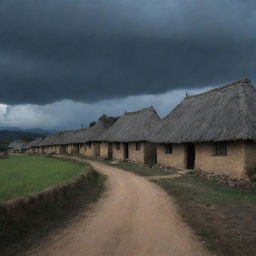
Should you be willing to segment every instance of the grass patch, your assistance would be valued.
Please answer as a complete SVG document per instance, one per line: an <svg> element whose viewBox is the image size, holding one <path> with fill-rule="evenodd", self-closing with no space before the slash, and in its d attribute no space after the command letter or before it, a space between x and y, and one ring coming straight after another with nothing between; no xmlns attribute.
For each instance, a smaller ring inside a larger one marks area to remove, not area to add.
<svg viewBox="0 0 256 256"><path fill-rule="evenodd" d="M121 161L120 161L113 163L113 161L107 160L104 161L104 163L109 165L113 167L119 168L124 170L132 172L140 176L153 176L168 175L173 174L177 172L177 170L173 169L152 168L145 165L141 165L129 162Z"/></svg>
<svg viewBox="0 0 256 256"><path fill-rule="evenodd" d="M256 195L237 188L233 188L214 182L206 180L200 177L189 175L185 175L175 179L161 180L155 182L165 189L170 195L175 197L180 209L182 215L186 220L209 249L216 252L220 255L233 256L233 255L240 256L255 255L256 243Z"/></svg>
<svg viewBox="0 0 256 256"><path fill-rule="evenodd" d="M46 188L67 183L87 170L89 170L89 165L87 165L60 160L48 157L49 158L38 156L13 156L7 159L0 159L0 204L8 200L13 199L17 197L21 197L30 195L35 192L38 192Z"/></svg>

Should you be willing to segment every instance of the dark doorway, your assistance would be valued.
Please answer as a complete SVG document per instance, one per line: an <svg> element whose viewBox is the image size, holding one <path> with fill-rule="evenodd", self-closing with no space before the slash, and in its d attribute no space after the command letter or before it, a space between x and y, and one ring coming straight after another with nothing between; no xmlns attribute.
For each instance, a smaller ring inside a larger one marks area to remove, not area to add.
<svg viewBox="0 0 256 256"><path fill-rule="evenodd" d="M187 146L187 169L194 169L195 163L195 145L192 143L188 143Z"/></svg>
<svg viewBox="0 0 256 256"><path fill-rule="evenodd" d="M111 159L112 159L112 143L108 143L108 158Z"/></svg>
<svg viewBox="0 0 256 256"><path fill-rule="evenodd" d="M124 158L127 159L129 158L129 150L128 143L124 143Z"/></svg>

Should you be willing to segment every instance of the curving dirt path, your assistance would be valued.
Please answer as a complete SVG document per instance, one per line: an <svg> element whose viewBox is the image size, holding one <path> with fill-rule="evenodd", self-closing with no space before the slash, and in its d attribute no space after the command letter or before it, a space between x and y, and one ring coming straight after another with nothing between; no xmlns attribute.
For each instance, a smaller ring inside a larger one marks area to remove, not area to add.
<svg viewBox="0 0 256 256"><path fill-rule="evenodd" d="M98 171L108 176L108 189L103 198L92 208L90 213L80 217L79 221L71 224L59 234L54 234L46 241L33 250L27 255L40 256L121 256L206 256L211 255L203 247L201 242L193 235L191 230L182 220L178 213L175 205L172 199L159 187L143 178L131 173L93 161L87 161Z"/></svg>

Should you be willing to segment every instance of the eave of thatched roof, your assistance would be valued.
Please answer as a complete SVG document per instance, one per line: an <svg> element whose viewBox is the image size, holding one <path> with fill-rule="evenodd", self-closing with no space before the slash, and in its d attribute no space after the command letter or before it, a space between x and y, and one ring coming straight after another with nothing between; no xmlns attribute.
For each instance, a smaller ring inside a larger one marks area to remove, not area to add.
<svg viewBox="0 0 256 256"><path fill-rule="evenodd" d="M175 143L198 142L223 141L240 140L256 140L256 89L251 85L249 80L246 78L224 86L196 95L186 97L167 117L163 119L159 125L155 127L154 131L151 136L151 141L161 143Z"/></svg>
<svg viewBox="0 0 256 256"><path fill-rule="evenodd" d="M144 141L148 141L153 129L160 121L160 119L153 107L148 107L150 108L145 108L135 112L126 113L117 120L113 126L101 135L98 139L98 141L115 142L125 142Z"/></svg>

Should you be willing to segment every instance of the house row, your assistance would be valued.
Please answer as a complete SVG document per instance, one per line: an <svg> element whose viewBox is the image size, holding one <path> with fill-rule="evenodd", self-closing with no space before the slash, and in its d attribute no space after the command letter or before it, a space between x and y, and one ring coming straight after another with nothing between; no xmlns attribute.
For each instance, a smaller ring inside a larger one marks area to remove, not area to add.
<svg viewBox="0 0 256 256"><path fill-rule="evenodd" d="M208 91L200 94L185 97L162 121L152 106L135 112L128 112L118 118L103 116L91 127L74 131L66 131L54 134L42 139L38 139L36 143L30 145L29 151L42 153L79 154L91 157L111 158L121 160L129 160L140 163L157 163L164 166L186 169L195 169L240 178L244 178L256 171L256 90L246 77L234 82Z"/></svg>

